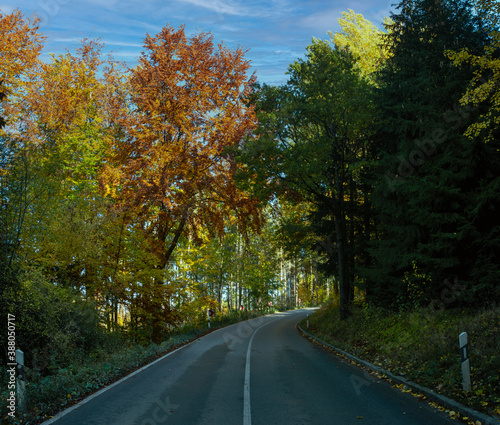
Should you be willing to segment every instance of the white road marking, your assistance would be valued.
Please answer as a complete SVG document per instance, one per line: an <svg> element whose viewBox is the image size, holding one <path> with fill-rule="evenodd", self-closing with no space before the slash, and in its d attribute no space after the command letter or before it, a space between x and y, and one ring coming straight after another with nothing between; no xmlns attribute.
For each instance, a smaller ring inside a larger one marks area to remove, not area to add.
<svg viewBox="0 0 500 425"><path fill-rule="evenodd" d="M251 414L250 391L250 370L251 348L253 339L256 333L263 327L279 319L279 318L270 321L258 327L253 333L250 339L248 346L246 358L245 372L244 391L243 421L243 425L251 425Z"/></svg>

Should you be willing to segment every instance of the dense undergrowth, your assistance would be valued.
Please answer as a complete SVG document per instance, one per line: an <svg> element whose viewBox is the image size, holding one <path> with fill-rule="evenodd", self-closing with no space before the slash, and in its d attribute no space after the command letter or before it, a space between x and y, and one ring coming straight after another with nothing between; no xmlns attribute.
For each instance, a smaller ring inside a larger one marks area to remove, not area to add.
<svg viewBox="0 0 500 425"><path fill-rule="evenodd" d="M332 302L311 316L309 331L321 339L341 349L379 366L388 371L404 377L458 401L463 404L490 415L500 417L500 307L476 311L456 309L434 311L426 309L407 311L397 313L364 305L354 305L352 317L342 323L339 318L338 304ZM458 337L461 332L467 332L469 337L472 390L468 393L464 393L462 386L461 362Z"/></svg>
<svg viewBox="0 0 500 425"><path fill-rule="evenodd" d="M39 370L26 368L26 386L27 408L25 414L17 411L14 419L9 417L5 402L0 405L1 424L18 425L38 424L94 392L190 341L209 332L206 322L185 325L160 344L141 345L128 343L118 338L115 342L102 349L84 357L74 353L73 362L47 376L42 375ZM222 327L263 314L263 312L245 312L235 312L215 318L211 323L211 330ZM8 376L4 367L0 383L0 396L2 400L6 400L8 396L7 388Z"/></svg>

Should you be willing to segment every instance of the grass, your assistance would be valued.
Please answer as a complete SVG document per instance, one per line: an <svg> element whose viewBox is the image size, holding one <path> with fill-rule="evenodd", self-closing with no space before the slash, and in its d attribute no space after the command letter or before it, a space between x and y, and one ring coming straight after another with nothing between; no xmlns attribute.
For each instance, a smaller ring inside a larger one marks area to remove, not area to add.
<svg viewBox="0 0 500 425"><path fill-rule="evenodd" d="M335 301L321 309L310 317L309 332L326 342L393 373L425 386L475 409L494 416L500 417L500 307L480 311L456 310L433 311L424 309L397 313L371 307L364 304L353 306L353 316L343 322L339 320L339 309ZM468 332L471 370L472 390L465 394L462 389L461 362L458 337L461 332Z"/></svg>
<svg viewBox="0 0 500 425"><path fill-rule="evenodd" d="M149 363L171 351L209 332L233 323L271 312L233 313L218 317L212 321L210 331L206 326L206 322L198 324L188 324L159 345L153 344L146 346L121 344L116 346L113 352L105 351L97 352L84 361L75 359L73 363L48 376L43 376L35 370L26 370L27 377L26 394L28 402L27 412L22 414L17 411L14 419L8 417L6 402L0 404L0 420L1 424L18 425L28 425L40 423L54 415L58 412L76 403L87 396L127 375L137 369ZM8 397L7 385L8 379L6 369L0 378L0 398L5 401Z"/></svg>

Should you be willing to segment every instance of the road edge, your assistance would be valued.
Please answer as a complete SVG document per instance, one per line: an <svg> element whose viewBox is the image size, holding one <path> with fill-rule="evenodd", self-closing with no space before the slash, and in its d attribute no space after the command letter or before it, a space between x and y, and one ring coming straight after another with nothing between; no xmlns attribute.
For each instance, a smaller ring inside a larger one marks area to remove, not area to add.
<svg viewBox="0 0 500 425"><path fill-rule="evenodd" d="M83 405L107 391L139 373L179 351L192 344L210 333L217 332L225 327L215 329L212 331L199 336L185 343L171 351L169 351L163 355L135 370L127 374L110 384L103 387L80 400L76 403L59 412L52 417L39 424L42 425L50 425Z"/></svg>
<svg viewBox="0 0 500 425"><path fill-rule="evenodd" d="M210 329L202 334L184 342L170 351L166 352L150 362L145 364L138 368L122 376L113 382L108 384L85 396L72 405L65 408L59 411L53 415L40 420L35 422L39 425L50 425L88 402L94 398L97 397L115 386L120 384L126 380L175 353L196 342L208 335L225 329L230 326L237 325L245 321L252 320L261 317L272 316L278 312L264 314L233 323L228 324L217 328Z"/></svg>
<svg viewBox="0 0 500 425"><path fill-rule="evenodd" d="M384 375L390 380L396 383L405 385L410 388L422 394L427 398L451 410L459 412L462 416L466 416L475 421L479 421L484 425L500 425L500 420L470 408L450 398L437 393L430 389L399 376L393 374L381 368L342 350L327 343L306 331L302 328L299 321L296 326L302 335L319 342L318 343L331 349L337 353L373 371Z"/></svg>

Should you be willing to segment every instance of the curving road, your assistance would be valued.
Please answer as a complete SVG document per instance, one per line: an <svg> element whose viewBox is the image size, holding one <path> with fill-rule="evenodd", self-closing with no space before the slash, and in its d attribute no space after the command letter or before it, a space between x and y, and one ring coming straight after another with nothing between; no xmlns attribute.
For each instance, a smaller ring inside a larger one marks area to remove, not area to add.
<svg viewBox="0 0 500 425"><path fill-rule="evenodd" d="M305 309L256 318L215 331L179 349L48 421L43 425L159 425L300 425L348 425L352 424L389 425L433 425L460 424L428 405L353 366L315 345L299 335L295 325L311 310Z"/></svg>

